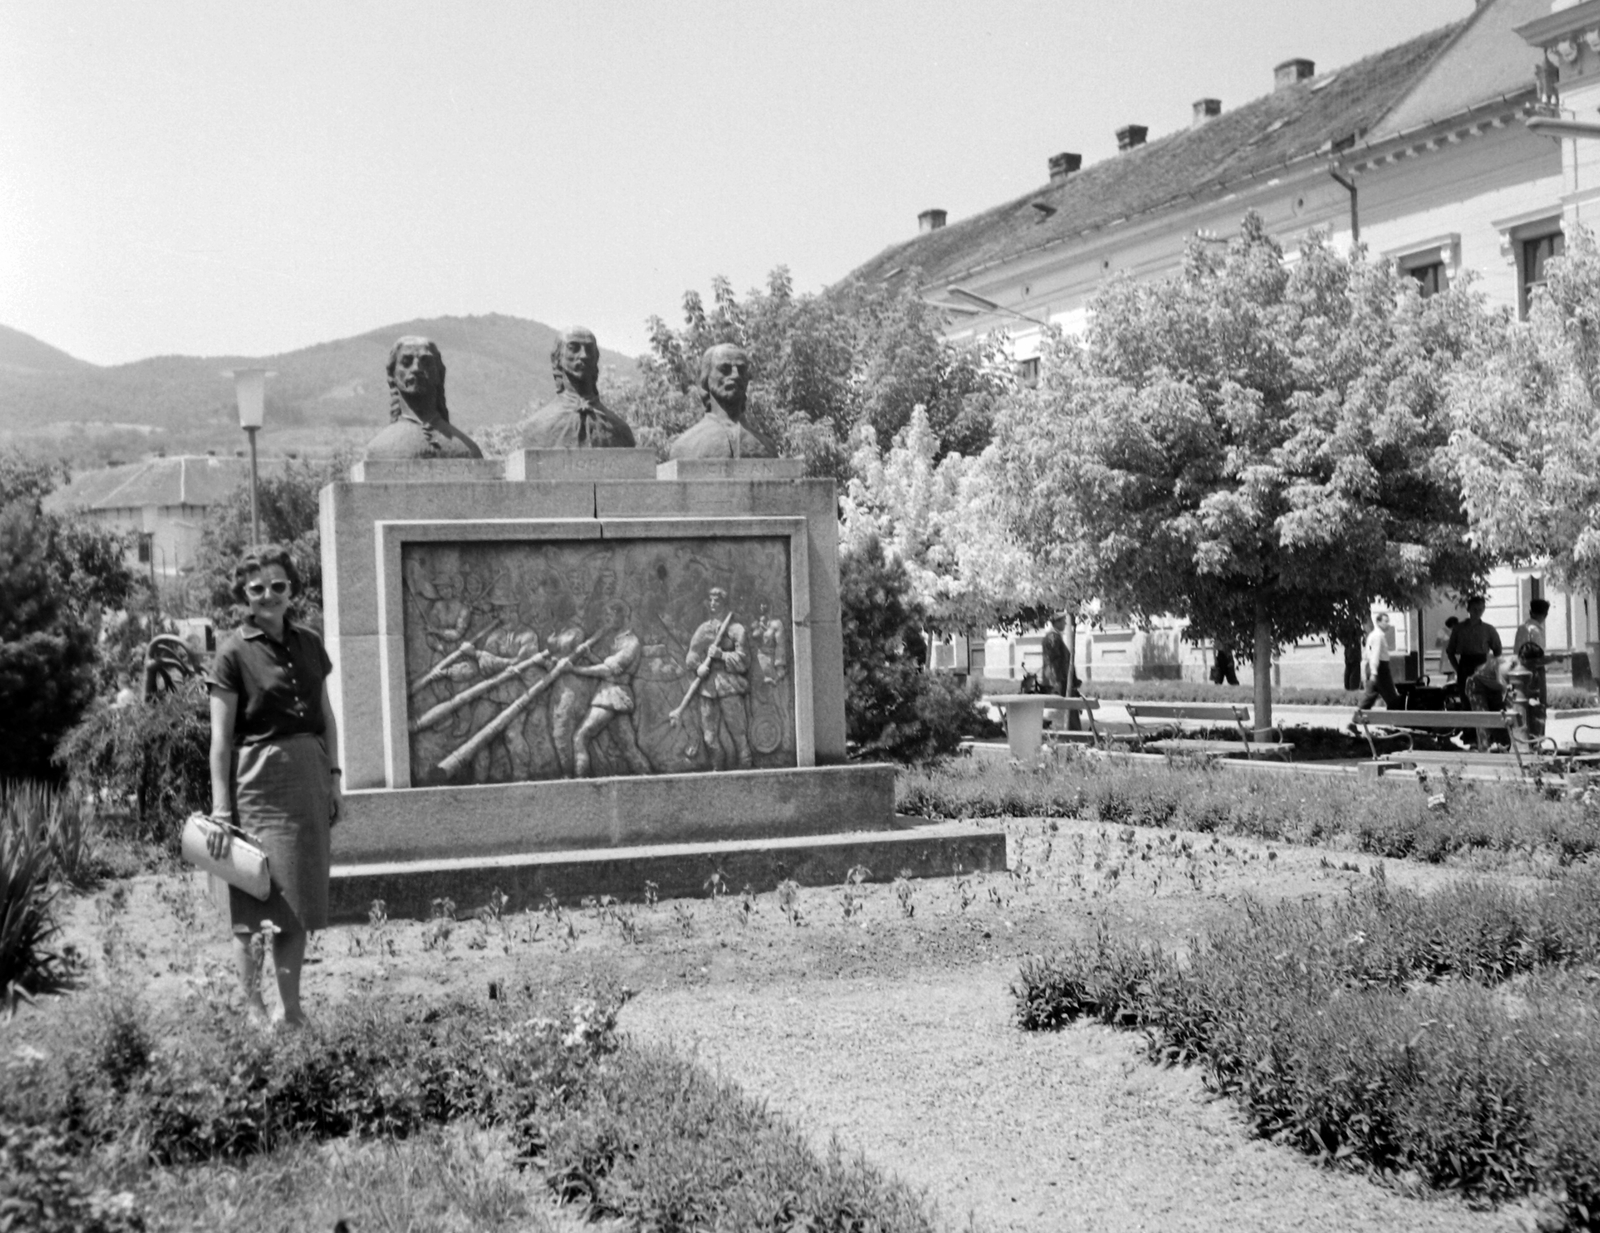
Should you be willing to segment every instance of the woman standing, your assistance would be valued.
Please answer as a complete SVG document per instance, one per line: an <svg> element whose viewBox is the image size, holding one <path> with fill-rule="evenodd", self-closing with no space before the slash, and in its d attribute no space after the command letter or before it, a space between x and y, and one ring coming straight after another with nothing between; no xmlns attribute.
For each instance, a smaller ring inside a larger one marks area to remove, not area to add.
<svg viewBox="0 0 1600 1233"><path fill-rule="evenodd" d="M214 820L256 839L268 857L272 893L263 903L229 886L228 899L236 962L251 1019L266 1022L258 962L250 947L251 935L271 925L272 954L284 1023L304 1024L298 988L308 932L325 927L328 913L329 831L341 812L340 771L329 756L337 746L336 723L325 684L332 667L318 635L294 623L288 611L302 584L288 552L273 544L247 550L234 570L234 594L250 610L241 627L222 642L207 679L211 697L211 773ZM232 838L225 832L212 836L212 856L224 857Z"/></svg>

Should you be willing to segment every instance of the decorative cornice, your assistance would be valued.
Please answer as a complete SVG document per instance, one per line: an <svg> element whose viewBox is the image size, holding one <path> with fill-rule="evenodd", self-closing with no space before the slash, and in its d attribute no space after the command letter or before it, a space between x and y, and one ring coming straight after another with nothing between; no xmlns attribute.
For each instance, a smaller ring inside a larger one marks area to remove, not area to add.
<svg viewBox="0 0 1600 1233"><path fill-rule="evenodd" d="M1584 2L1537 19L1514 28L1514 32L1531 45L1552 50L1558 42L1569 41L1588 30L1600 28L1600 0L1584 0Z"/></svg>

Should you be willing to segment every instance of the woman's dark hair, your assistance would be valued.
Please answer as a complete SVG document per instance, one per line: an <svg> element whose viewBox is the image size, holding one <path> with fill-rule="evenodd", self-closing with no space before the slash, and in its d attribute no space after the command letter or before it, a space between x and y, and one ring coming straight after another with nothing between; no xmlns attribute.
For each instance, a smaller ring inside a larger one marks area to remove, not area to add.
<svg viewBox="0 0 1600 1233"><path fill-rule="evenodd" d="M278 544L262 544L247 550L239 559L233 571L233 595L239 603L247 603L244 588L248 580L268 566L277 565L283 569L290 584L291 597L300 595L303 585L301 577L287 549Z"/></svg>

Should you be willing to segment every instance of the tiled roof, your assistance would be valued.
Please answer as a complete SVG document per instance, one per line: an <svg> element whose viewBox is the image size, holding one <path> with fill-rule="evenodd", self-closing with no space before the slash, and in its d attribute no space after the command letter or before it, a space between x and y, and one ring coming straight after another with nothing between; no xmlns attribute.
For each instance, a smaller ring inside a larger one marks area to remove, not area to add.
<svg viewBox="0 0 1600 1233"><path fill-rule="evenodd" d="M44 503L48 510L141 508L147 506L207 506L223 502L236 487L248 481L249 465L246 459L205 456L175 456L88 472L75 477L68 485L49 494ZM263 471L277 465L271 461L262 463Z"/></svg>
<svg viewBox="0 0 1600 1233"><path fill-rule="evenodd" d="M1375 141L1443 121L1486 102L1529 91L1533 84L1533 68L1541 54L1514 31L1516 27L1551 12L1550 0L1490 0L1479 5L1470 18L1459 26L1456 36L1434 65L1375 127L1366 140Z"/></svg>
<svg viewBox="0 0 1600 1233"><path fill-rule="evenodd" d="M1208 121L1139 146L975 216L890 247L856 271L850 278L876 282L917 267L929 283L947 282L1090 231L1227 190L1231 186L1362 135L1401 100L1466 23L1458 23L1421 36L1352 64L1279 90Z"/></svg>

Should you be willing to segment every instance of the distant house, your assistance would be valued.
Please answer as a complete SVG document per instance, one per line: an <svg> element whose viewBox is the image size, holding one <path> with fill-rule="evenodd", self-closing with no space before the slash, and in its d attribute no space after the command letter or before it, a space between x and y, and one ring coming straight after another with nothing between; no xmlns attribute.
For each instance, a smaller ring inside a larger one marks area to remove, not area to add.
<svg viewBox="0 0 1600 1233"><path fill-rule="evenodd" d="M225 501L236 488L249 482L249 463L246 459L200 455L159 458L82 473L46 498L45 508L52 512L78 512L113 530L135 532L136 538L130 547L128 563L157 584L170 583L195 564L207 510Z"/></svg>
<svg viewBox="0 0 1600 1233"><path fill-rule="evenodd" d="M1289 59L1274 67L1271 92L1229 110L1217 99L1196 100L1189 126L1151 141L1138 123L1117 130L1119 154L1086 168L1072 152L1047 159L1047 183L1014 199L947 226L944 210L923 211L917 236L885 250L851 277L889 285L918 273L927 298L956 315L950 337L974 337L1005 327L1022 380L1037 375L1042 321L1075 334L1086 329L1089 301L1110 272L1157 279L1176 271L1191 240L1233 236L1245 211L1258 211L1293 261L1298 240L1318 229L1342 247L1358 234L1371 256L1389 258L1431 295L1472 270L1489 300L1523 315L1551 257L1562 253L1565 227L1595 205L1600 143L1568 142L1566 171L1562 144L1527 128L1527 117L1554 107L1552 78L1559 69L1562 115L1593 115L1600 78L1600 0L1552 5L1551 0L1482 0L1465 20L1321 74L1310 60ZM1178 644L1175 627L1153 638L1116 628L1079 632L1080 662L1101 678L1177 670L1194 677L1206 669L1200 655ZM1600 639L1600 597L1549 591L1551 649L1582 648ZM1545 588L1539 569L1496 571L1487 617L1508 636ZM1396 615L1397 653L1417 650L1424 671L1437 671L1435 641L1452 606L1442 595L1433 607ZM1343 660L1319 641L1285 650L1278 670L1282 684L1333 685L1342 677ZM1039 636L991 640L987 655L993 675L1037 667ZM1588 94L1587 110L1565 95Z"/></svg>

